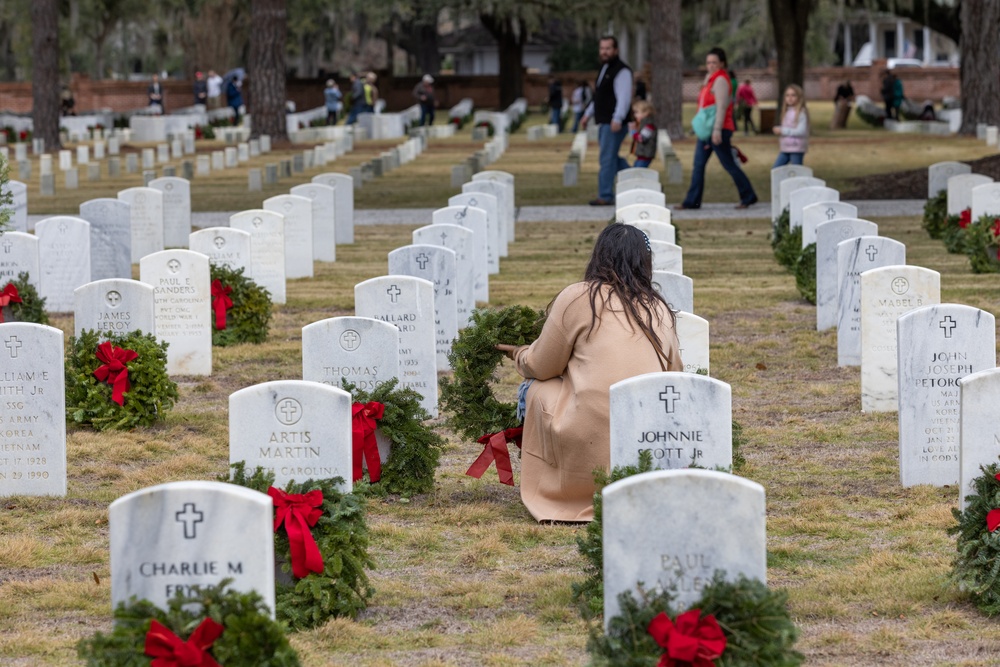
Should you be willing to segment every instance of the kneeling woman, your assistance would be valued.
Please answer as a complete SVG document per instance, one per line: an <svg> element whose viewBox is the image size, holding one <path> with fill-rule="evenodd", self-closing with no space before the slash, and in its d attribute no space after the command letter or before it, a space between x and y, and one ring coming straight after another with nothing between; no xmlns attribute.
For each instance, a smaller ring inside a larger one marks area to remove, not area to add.
<svg viewBox="0 0 1000 667"><path fill-rule="evenodd" d="M643 373L682 370L672 311L652 286L652 258L647 236L636 227L615 222L604 229L598 238L583 281L567 287L551 302L540 337L529 346L497 346L515 361L517 372L530 381L524 401L526 406L521 459L521 497L528 510L539 521L588 521L593 518L594 470L610 468L609 388L614 383Z"/></svg>

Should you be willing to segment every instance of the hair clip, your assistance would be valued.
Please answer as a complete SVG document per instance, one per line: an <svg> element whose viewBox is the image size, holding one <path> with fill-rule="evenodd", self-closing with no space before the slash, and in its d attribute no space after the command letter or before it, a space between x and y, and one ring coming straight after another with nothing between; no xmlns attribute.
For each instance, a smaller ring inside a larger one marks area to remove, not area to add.
<svg viewBox="0 0 1000 667"><path fill-rule="evenodd" d="M651 254L651 247L650 240L648 236L645 232L643 232L643 236L645 241L645 244L647 249Z"/></svg>

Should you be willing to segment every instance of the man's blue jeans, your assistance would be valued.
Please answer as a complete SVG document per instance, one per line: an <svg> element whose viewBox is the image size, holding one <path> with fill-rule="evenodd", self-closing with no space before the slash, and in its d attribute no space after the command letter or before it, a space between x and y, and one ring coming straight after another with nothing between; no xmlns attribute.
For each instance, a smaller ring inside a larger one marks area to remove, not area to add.
<svg viewBox="0 0 1000 667"><path fill-rule="evenodd" d="M619 156L619 149L628 131L627 126L623 123L621 129L617 132L612 132L610 124L598 124L599 159L598 196L602 200L614 202L614 188L616 176L619 170L629 168L628 162L623 158Z"/></svg>
<svg viewBox="0 0 1000 667"><path fill-rule="evenodd" d="M713 153L717 155L722 166L727 171L737 187L741 204L748 205L757 201L757 196L748 178L735 161L732 152L731 140L732 130L722 130L722 140L719 145L715 145L710 141L699 140L695 146L694 159L690 187L682 203L685 208L697 208L701 206L704 187L704 177L706 165Z"/></svg>

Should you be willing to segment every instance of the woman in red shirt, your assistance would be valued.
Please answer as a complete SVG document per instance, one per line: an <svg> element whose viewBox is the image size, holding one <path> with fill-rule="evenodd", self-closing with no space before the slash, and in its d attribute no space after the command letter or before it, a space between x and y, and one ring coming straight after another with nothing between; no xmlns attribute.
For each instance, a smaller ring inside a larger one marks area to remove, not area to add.
<svg viewBox="0 0 1000 667"><path fill-rule="evenodd" d="M700 208L704 189L704 172L708 159L715 153L723 167L730 175L738 190L740 202L735 208L745 209L757 202L758 198L748 178L734 160L731 138L735 128L733 116L732 85L727 72L727 64L725 50L715 46L706 57L707 76L699 95L699 110L715 105L714 126L709 140L698 140L695 149L691 183L684 200L676 209L681 210Z"/></svg>

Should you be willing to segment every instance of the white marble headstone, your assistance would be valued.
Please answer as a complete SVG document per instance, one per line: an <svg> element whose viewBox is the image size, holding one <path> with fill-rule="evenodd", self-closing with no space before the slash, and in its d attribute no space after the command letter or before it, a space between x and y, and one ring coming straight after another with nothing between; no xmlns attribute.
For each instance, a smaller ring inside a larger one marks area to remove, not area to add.
<svg viewBox="0 0 1000 667"><path fill-rule="evenodd" d="M130 204L130 211L132 263L137 263L146 255L164 250L163 209L163 197L160 191L149 187L135 187L118 192L118 199Z"/></svg>
<svg viewBox="0 0 1000 667"><path fill-rule="evenodd" d="M780 209L779 214L786 209L790 209L791 195L796 190L808 187L823 187L827 184L824 180L810 176L801 176L783 179L780 184Z"/></svg>
<svg viewBox="0 0 1000 667"><path fill-rule="evenodd" d="M52 327L30 323L8 322L0 325L0 431L3 440L0 449L0 497L18 495L43 495L66 496L67 486L64 344L62 331Z"/></svg>
<svg viewBox="0 0 1000 667"><path fill-rule="evenodd" d="M233 590L258 592L273 613L275 603L273 529L274 506L270 496L241 486L215 481L178 481L145 488L117 499L109 508L111 600L113 606L134 596L165 609L169 600L179 592L194 596L200 586L215 586L227 578L232 579Z"/></svg>
<svg viewBox="0 0 1000 667"><path fill-rule="evenodd" d="M838 315L837 336L838 366L859 366L861 362L861 307L860 276L864 271L885 266L906 265L906 249L904 244L886 237L870 236L860 236L838 243L837 272L840 286L838 290Z"/></svg>
<svg viewBox="0 0 1000 667"><path fill-rule="evenodd" d="M210 375L212 371L212 317L209 261L207 256L189 250L175 249L147 255L140 260L140 280L154 288L156 337L169 343L167 354L167 373L173 375Z"/></svg>
<svg viewBox="0 0 1000 667"><path fill-rule="evenodd" d="M260 466L275 475L275 486L283 488L292 481L300 482L339 477L345 480L337 486L346 493L352 490L352 396L342 389L316 382L300 380L282 380L258 384L237 391L229 396L230 463L245 461L248 471Z"/></svg>
<svg viewBox="0 0 1000 667"><path fill-rule="evenodd" d="M224 266L234 270L242 268L245 276L252 279L251 252L251 236L248 232L229 227L210 227L190 233L188 244L192 251L199 252L209 257L210 263L219 266Z"/></svg>
<svg viewBox="0 0 1000 667"><path fill-rule="evenodd" d="M184 178L174 177L163 177L150 181L149 187L158 190L162 193L164 243L166 247L186 247L191 233L191 205L190 182Z"/></svg>
<svg viewBox="0 0 1000 667"><path fill-rule="evenodd" d="M654 467L660 469L677 469L696 465L706 468L730 468L732 464L732 399L730 385L715 379L690 373L658 372L632 377L610 386L610 467L638 464L640 451L650 450Z"/></svg>
<svg viewBox="0 0 1000 667"><path fill-rule="evenodd" d="M23 272L28 273L30 283L38 288L40 284L39 239L34 235L22 232L9 231L0 236L0 291L10 282L17 279L19 274Z"/></svg>
<svg viewBox="0 0 1000 667"><path fill-rule="evenodd" d="M878 227L874 222L858 219L837 219L820 224L817 228L816 241L816 309L817 331L822 331L836 327L838 320L838 295L840 286L837 270L837 248L839 243L853 237L878 235Z"/></svg>
<svg viewBox="0 0 1000 667"><path fill-rule="evenodd" d="M660 241L672 244L676 243L676 231L673 225L669 223L644 220L637 220L625 223L633 226L644 232L651 241Z"/></svg>
<svg viewBox="0 0 1000 667"><path fill-rule="evenodd" d="M666 206L666 198L663 193L643 188L639 188L622 192L618 192L615 196L615 206L616 210L633 205L650 205L664 207Z"/></svg>
<svg viewBox="0 0 1000 667"><path fill-rule="evenodd" d="M981 185L992 183L993 179L986 175L969 173L953 176L947 180L947 215L959 215L967 208L971 208L972 202L972 189Z"/></svg>
<svg viewBox="0 0 1000 667"><path fill-rule="evenodd" d="M80 216L91 224L91 280L98 280L115 278L124 279L132 279L132 236L130 204L117 199L101 198L83 202L80 206Z"/></svg>
<svg viewBox="0 0 1000 667"><path fill-rule="evenodd" d="M632 223L640 221L671 223L671 214L670 210L664 206L660 206L651 204L633 204L616 209L616 220L626 223Z"/></svg>
<svg viewBox="0 0 1000 667"><path fill-rule="evenodd" d="M457 312L457 322L460 329L467 326L476 304L476 292L483 288L475 282L477 277L474 271L472 252L473 233L470 229L456 225L436 224L418 228L412 232L412 245L435 245L450 249L455 253L456 265L456 276L455 285Z"/></svg>
<svg viewBox="0 0 1000 667"><path fill-rule="evenodd" d="M971 193L971 216L973 221L978 221L981 216L988 215L994 217L1000 217L1000 183L993 182L973 187Z"/></svg>
<svg viewBox="0 0 1000 667"><path fill-rule="evenodd" d="M330 318L306 325L302 330L303 379L341 388L341 380L345 379L362 391L371 392L390 380L399 376L399 330L392 324L371 318L346 316Z"/></svg>
<svg viewBox="0 0 1000 667"><path fill-rule="evenodd" d="M652 286L665 300L673 310L693 312L693 279L678 273L663 271L653 271L652 280Z"/></svg>
<svg viewBox="0 0 1000 667"><path fill-rule="evenodd" d="M434 312L434 284L427 280L406 276L381 276L355 285L355 314L360 317L369 317L395 325L399 331L399 369L400 387L413 389L423 397L421 404L433 417L437 416L438 381L437 376Z"/></svg>
<svg viewBox="0 0 1000 667"><path fill-rule="evenodd" d="M124 335L138 330L148 334L156 334L155 321L155 296L153 287L142 282L129 279L107 279L88 283L75 290L74 330L77 337L84 330L94 330L102 334L106 332L120 335Z"/></svg>
<svg viewBox="0 0 1000 667"><path fill-rule="evenodd" d="M727 473L696 469L655 471L631 476L604 487L603 492L604 623L619 614L618 595L626 590L635 593L640 582L647 589L675 589L677 596L674 602L678 610L685 610L701 597L701 591L712 579L716 571L723 571L727 581L735 581L741 575L766 583L766 505L764 488L758 483Z"/></svg>
<svg viewBox="0 0 1000 667"><path fill-rule="evenodd" d="M515 194L515 177L511 173L498 170L486 170L474 174L471 179L473 183L482 182L490 182L500 184L504 186L503 198L506 198L506 208L509 214L507 228L507 243L515 242L515 213L516 209Z"/></svg>
<svg viewBox="0 0 1000 667"><path fill-rule="evenodd" d="M901 484L905 487L921 484L945 486L959 483L960 380L966 376L996 367L996 346L995 317L983 310L960 304L941 304L915 309L898 318L898 391L899 455Z"/></svg>
<svg viewBox="0 0 1000 667"><path fill-rule="evenodd" d="M434 314L437 369L443 371L451 368L447 357L451 350L452 343L458 334L458 318L456 280L456 257L454 251L439 246L421 245L411 245L398 248L388 254L388 276L412 276L430 281L434 286Z"/></svg>
<svg viewBox="0 0 1000 667"><path fill-rule="evenodd" d="M28 202L27 189L27 185L22 182L14 180L9 180L4 190L11 194L13 199L12 204L13 215L10 221L12 231L28 232L27 217L27 206Z"/></svg>
<svg viewBox="0 0 1000 667"><path fill-rule="evenodd" d="M770 179L772 220L779 218L783 210L781 203L781 184L784 180L797 177L811 177L813 173L812 169L808 167L800 165L786 165L781 167L773 168L770 173Z"/></svg>
<svg viewBox="0 0 1000 667"><path fill-rule="evenodd" d="M705 319L686 311L680 311L675 314L676 319L675 323L679 346L679 350L684 367L684 371L688 373L696 373L703 372L708 375L710 368L710 346L709 323Z"/></svg>
<svg viewBox="0 0 1000 667"><path fill-rule="evenodd" d="M90 224L82 219L70 216L55 216L38 222L35 229L38 240L40 273L39 294L46 299L46 310L53 312L68 312L74 308L73 290L90 281L91 271L90 242Z"/></svg>
<svg viewBox="0 0 1000 667"><path fill-rule="evenodd" d="M976 493L972 482L982 474L979 467L1000 461L1000 421L996 416L996 406L1000 397L1000 368L992 368L963 377L960 382L959 420L960 465L959 508L965 510L965 496Z"/></svg>
<svg viewBox="0 0 1000 667"><path fill-rule="evenodd" d="M307 198L293 195L278 195L264 201L262 208L284 216L285 265L286 279L313 277L313 201Z"/></svg>
<svg viewBox="0 0 1000 667"><path fill-rule="evenodd" d="M928 199L935 197L942 191L947 191L947 182L952 176L971 173L971 166L965 163L950 161L946 161L933 164L928 168Z"/></svg>
<svg viewBox="0 0 1000 667"><path fill-rule="evenodd" d="M893 411L898 408L896 321L903 314L917 308L940 303L940 273L916 266L886 266L861 273L861 320L862 324L861 387L862 410L866 412Z"/></svg>
<svg viewBox="0 0 1000 667"><path fill-rule="evenodd" d="M260 209L253 209L233 214L230 218L230 227L250 233L250 241L252 277L255 282L269 291L273 303L282 304L286 303L286 286L284 236L284 218L280 214Z"/></svg>
<svg viewBox="0 0 1000 667"><path fill-rule="evenodd" d="M472 207L456 207L437 209L432 214L432 225L442 224L459 226L472 233L468 243L473 269L474 293L475 300L489 302L489 274L499 272L498 258L489 251L487 214L485 210ZM495 265L496 271L491 270Z"/></svg>
<svg viewBox="0 0 1000 667"><path fill-rule="evenodd" d="M841 194L837 190L823 186L810 186L812 187L799 188L791 192L789 197L790 229L803 226L803 210L806 206L823 202L839 202Z"/></svg>
<svg viewBox="0 0 1000 667"><path fill-rule="evenodd" d="M300 196L310 199L313 204L312 212L313 234L313 258L318 261L331 262L336 262L335 209L335 187L320 183L307 183L290 188L290 195Z"/></svg>
<svg viewBox="0 0 1000 667"><path fill-rule="evenodd" d="M464 211L475 209L485 211L486 216L489 272L492 275L499 273L499 260L501 256L501 242L500 238L502 226L500 220L499 205L497 197L483 192L470 192L450 197L448 201L448 209L460 208ZM453 224L464 224L458 222L459 212L450 214L457 219L449 221ZM438 214L434 213L434 222L438 222Z"/></svg>
<svg viewBox="0 0 1000 667"><path fill-rule="evenodd" d="M856 206L845 202L834 201L830 202L818 202L804 206L802 210L802 249L812 243L816 243L816 230L820 224L837 219L856 219L858 210Z"/></svg>
<svg viewBox="0 0 1000 667"><path fill-rule="evenodd" d="M654 272L671 272L683 274L683 252L681 247L675 244L662 241L658 241L650 239L650 245L652 252L652 267Z"/></svg>
<svg viewBox="0 0 1000 667"><path fill-rule="evenodd" d="M655 169L647 167L633 167L619 170L615 176L616 184L619 184L625 181L635 179L659 182L659 172Z"/></svg>
<svg viewBox="0 0 1000 667"><path fill-rule="evenodd" d="M462 189L463 194L476 193L491 195L497 200L497 240L498 256L502 258L508 256L508 247L510 239L510 230L513 226L513 211L508 211L509 199L507 193L507 186L502 183L494 181L471 181L463 184ZM467 205L486 209L489 215L491 213L488 200L484 201L479 197L462 201L458 200L453 201L454 197L449 199L449 205Z"/></svg>
<svg viewBox="0 0 1000 667"><path fill-rule="evenodd" d="M340 244L354 244L354 180L350 175L333 172L329 172L312 177L312 182L334 187L335 210L334 214L336 242Z"/></svg>

